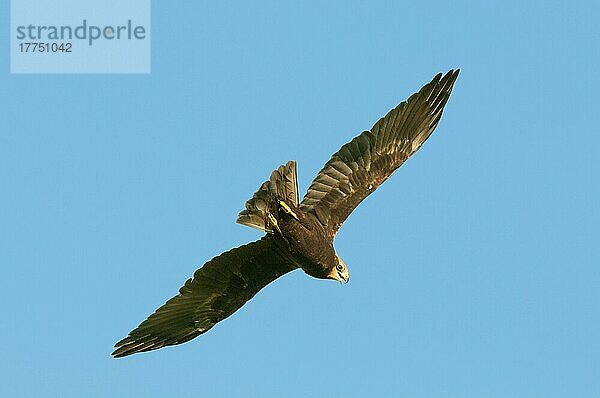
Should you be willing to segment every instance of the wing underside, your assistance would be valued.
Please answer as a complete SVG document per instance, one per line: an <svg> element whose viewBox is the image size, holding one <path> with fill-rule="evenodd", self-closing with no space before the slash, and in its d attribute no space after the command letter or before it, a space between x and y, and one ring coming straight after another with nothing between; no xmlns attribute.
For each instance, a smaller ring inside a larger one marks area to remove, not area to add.
<svg viewBox="0 0 600 398"><path fill-rule="evenodd" d="M207 331L220 321L228 317L242 306L266 285L295 268L285 257L285 253L280 250L272 237L266 236L260 240L228 251L212 259L194 273L193 278L188 279L180 289L178 295L170 299L124 338L115 345L116 349L112 355L116 357L121 357L141 352L154 350L166 346L180 344L190 340Z"/></svg>
<svg viewBox="0 0 600 398"><path fill-rule="evenodd" d="M437 126L458 74L460 70L451 70L443 76L439 74L418 92L392 110L375 124L370 131L366 131L341 147L324 166L310 186L299 207L304 211L313 212L325 227L332 239L341 225L358 204L371 193L413 154L420 148Z"/></svg>

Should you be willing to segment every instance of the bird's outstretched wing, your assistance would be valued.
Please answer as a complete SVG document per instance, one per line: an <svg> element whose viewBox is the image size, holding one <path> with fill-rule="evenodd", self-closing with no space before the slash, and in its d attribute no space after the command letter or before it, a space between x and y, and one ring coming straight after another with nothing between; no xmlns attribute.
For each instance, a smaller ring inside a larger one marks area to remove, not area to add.
<svg viewBox="0 0 600 398"><path fill-rule="evenodd" d="M419 91L393 109L376 123L370 131L366 131L341 147L324 166L310 186L300 205L301 210L313 212L325 227L330 237L333 238L341 225L358 204L381 184L417 150L433 132L439 121L458 74L460 70L451 70L443 76L439 74Z"/></svg>
<svg viewBox="0 0 600 398"><path fill-rule="evenodd" d="M285 253L281 251L272 236L266 236L262 239L228 251L212 259L194 273L193 278L188 279L177 295L169 300L145 320L124 339L115 344L116 350L111 354L115 357L121 357L140 352L155 350L162 347L186 342L209 330L218 322L230 316L265 286L279 277L296 268L286 258Z"/></svg>

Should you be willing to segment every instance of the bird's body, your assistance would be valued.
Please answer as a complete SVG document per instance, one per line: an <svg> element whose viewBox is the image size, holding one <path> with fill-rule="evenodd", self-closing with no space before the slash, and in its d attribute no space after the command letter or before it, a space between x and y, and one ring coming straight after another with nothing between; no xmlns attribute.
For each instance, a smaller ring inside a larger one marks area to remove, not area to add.
<svg viewBox="0 0 600 398"><path fill-rule="evenodd" d="M287 248L296 265L309 275L321 279L327 279L333 270L338 264L336 254L333 245L333 241L328 239L323 228L314 215L306 213L295 207L290 207L298 219L286 212L280 210L277 220L282 235L276 235L278 239L283 241L283 246Z"/></svg>
<svg viewBox="0 0 600 398"><path fill-rule="evenodd" d="M276 240L290 262L311 276L321 279L328 279L340 262L333 247L333 238L326 229L315 214L302 210L298 201L298 192L295 160L280 167L272 173L269 180L262 184L260 188L251 199L246 202L246 209L240 213L237 222L269 233L274 236ZM347 276L342 280L347 281Z"/></svg>
<svg viewBox="0 0 600 398"><path fill-rule="evenodd" d="M312 183L301 202L299 198L295 161L291 161L275 170L269 178L246 204L246 208L239 215L237 222L267 232L262 239L228 251L212 259L194 273L193 278L188 279L177 295L169 300L115 346L114 356L119 357L186 342L209 330L217 323L231 315L270 282L289 272L299 268L312 277L348 283L349 275L348 268L336 253L333 244L338 229L357 205L380 185L416 151L436 128L459 71L451 70L443 76L439 74L418 92L392 110L372 127L346 144L328 161Z"/></svg>

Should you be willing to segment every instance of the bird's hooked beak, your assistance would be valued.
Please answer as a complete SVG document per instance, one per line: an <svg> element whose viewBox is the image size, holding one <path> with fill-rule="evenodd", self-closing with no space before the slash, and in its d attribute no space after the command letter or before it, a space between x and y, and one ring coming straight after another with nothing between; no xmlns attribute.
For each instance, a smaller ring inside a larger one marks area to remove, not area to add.
<svg viewBox="0 0 600 398"><path fill-rule="evenodd" d="M346 265L339 256L336 255L337 261L338 261L338 265L335 269L336 277L335 279L339 281L341 283L339 284L348 283L349 279L349 271Z"/></svg>

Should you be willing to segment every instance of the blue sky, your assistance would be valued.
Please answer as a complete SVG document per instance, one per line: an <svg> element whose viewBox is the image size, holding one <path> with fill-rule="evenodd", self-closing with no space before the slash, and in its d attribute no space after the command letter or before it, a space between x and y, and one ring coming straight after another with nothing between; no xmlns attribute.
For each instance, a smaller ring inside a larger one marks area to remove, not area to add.
<svg viewBox="0 0 600 398"><path fill-rule="evenodd" d="M2 315L0 368L2 396L123 397L131 396L258 397L302 396L527 397L597 396L600 390L599 168L599 3L591 1L559 4L544 2L412 2L246 3L203 2L179 4L152 3L152 73L148 75L9 75L8 37L2 36L0 175L2 180L0 246ZM185 345L118 360L110 358L111 346L173 294L198 266L223 251L260 237L258 232L234 223L238 211L272 169L290 159L297 159L302 192L332 153L429 80L435 73L457 67L462 70L438 129L417 154L354 212L338 236L335 247L352 271L350 283L344 287L295 272L270 285L241 310L203 336ZM8 22L9 4L2 5L0 18Z"/></svg>

